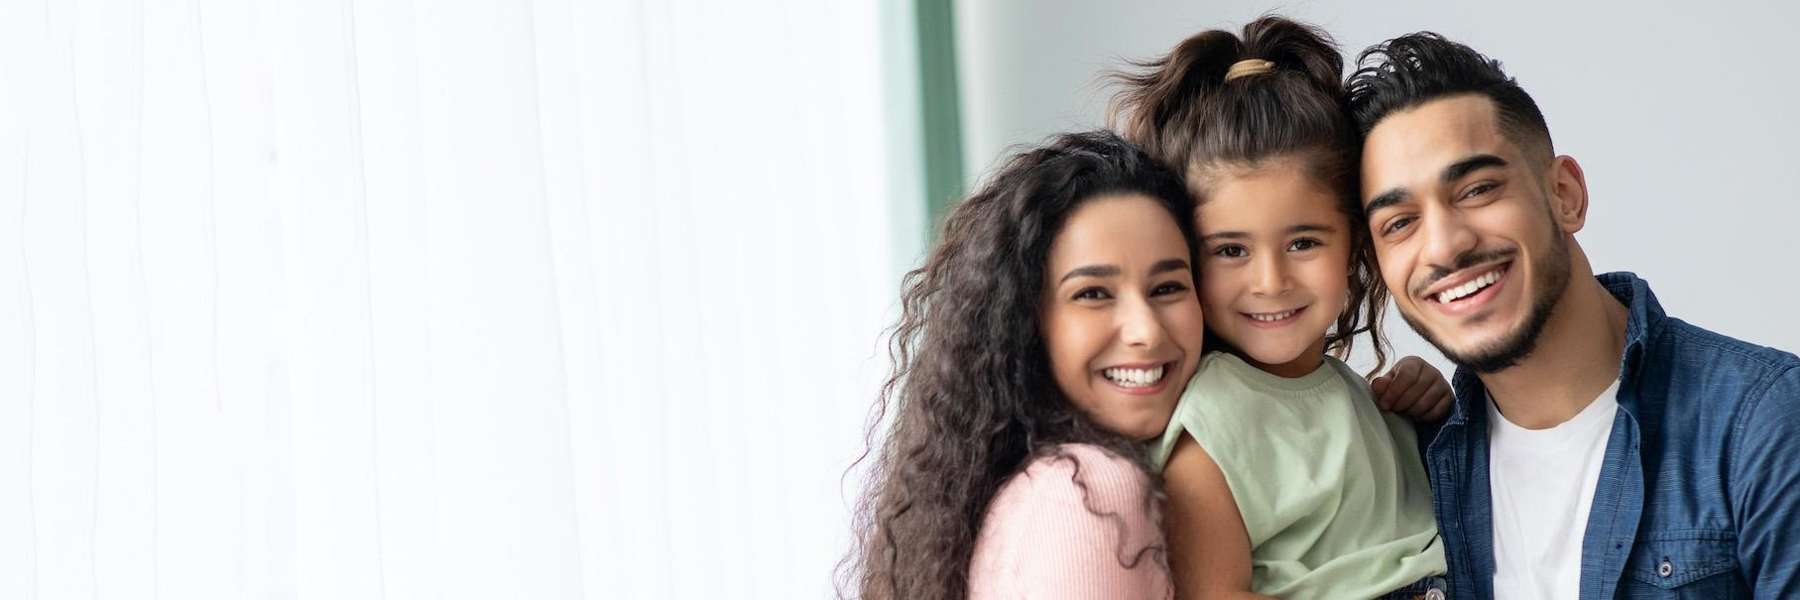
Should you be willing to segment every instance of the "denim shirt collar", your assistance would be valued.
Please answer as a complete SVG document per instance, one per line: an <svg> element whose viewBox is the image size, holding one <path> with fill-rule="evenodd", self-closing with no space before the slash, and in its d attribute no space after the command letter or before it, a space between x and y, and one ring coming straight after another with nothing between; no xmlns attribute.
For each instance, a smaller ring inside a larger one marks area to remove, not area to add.
<svg viewBox="0 0 1800 600"><path fill-rule="evenodd" d="M1629 272L1612 272L1596 276L1599 282L1628 309L1624 346L1620 371L1622 381L1630 381L1641 363L1645 347L1667 316L1646 281Z"/></svg>
<svg viewBox="0 0 1800 600"><path fill-rule="evenodd" d="M1645 281L1633 273L1621 271L1596 275L1598 282L1628 309L1624 347L1621 356L1620 375L1621 381L1631 381L1641 363L1644 346L1666 317L1665 312ZM1451 413L1445 422L1446 426L1485 421L1487 397L1485 387L1475 373L1469 369L1458 367L1451 380L1455 398ZM1622 411L1635 412L1635 397L1622 395L1618 398Z"/></svg>

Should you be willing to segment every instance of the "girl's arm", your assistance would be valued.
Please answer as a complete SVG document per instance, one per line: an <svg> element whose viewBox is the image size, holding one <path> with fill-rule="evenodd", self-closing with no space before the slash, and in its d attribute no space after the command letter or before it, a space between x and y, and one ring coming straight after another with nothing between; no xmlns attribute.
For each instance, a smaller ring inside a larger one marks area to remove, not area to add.
<svg viewBox="0 0 1800 600"><path fill-rule="evenodd" d="M1177 443L1164 470L1167 498L1167 535L1170 551L1170 567L1178 597L1184 600L1270 598L1251 592L1252 561L1250 540L1240 512L1221 470L1200 444L1184 434Z"/></svg>

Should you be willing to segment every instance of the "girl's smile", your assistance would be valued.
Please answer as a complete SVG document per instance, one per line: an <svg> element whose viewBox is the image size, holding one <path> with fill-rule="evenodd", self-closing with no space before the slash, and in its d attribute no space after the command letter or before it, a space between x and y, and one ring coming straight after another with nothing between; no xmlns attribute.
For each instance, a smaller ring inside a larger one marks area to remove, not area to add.
<svg viewBox="0 0 1800 600"><path fill-rule="evenodd" d="M1254 313L1242 312L1238 314L1249 320L1252 327L1265 328L1275 328L1287 326L1297 322L1297 318L1308 306L1301 306L1297 308L1268 312Z"/></svg>
<svg viewBox="0 0 1800 600"><path fill-rule="evenodd" d="M1271 373L1296 377L1312 372L1322 361L1325 335L1347 306L1351 241L1347 217L1341 212L1339 198L1312 178L1298 158L1276 158L1252 168L1229 168L1212 180L1196 213L1202 242L1200 291L1209 329L1248 362Z"/></svg>

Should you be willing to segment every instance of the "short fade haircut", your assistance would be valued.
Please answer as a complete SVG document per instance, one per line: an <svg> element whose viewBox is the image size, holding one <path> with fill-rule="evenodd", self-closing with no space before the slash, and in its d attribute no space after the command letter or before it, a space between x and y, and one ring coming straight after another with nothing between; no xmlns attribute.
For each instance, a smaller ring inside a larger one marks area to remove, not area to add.
<svg viewBox="0 0 1800 600"><path fill-rule="evenodd" d="M1476 94L1487 98L1495 105L1499 130L1529 157L1539 158L1546 162L1554 155L1550 134L1545 120L1535 101L1502 69L1499 61L1488 58L1466 45L1451 41L1436 33L1425 31L1397 37L1370 47L1359 55L1356 62L1359 68L1346 81L1347 104L1360 134L1365 137L1385 117L1395 112L1413 108L1432 100L1463 94ZM1534 169L1542 166L1532 160Z"/></svg>

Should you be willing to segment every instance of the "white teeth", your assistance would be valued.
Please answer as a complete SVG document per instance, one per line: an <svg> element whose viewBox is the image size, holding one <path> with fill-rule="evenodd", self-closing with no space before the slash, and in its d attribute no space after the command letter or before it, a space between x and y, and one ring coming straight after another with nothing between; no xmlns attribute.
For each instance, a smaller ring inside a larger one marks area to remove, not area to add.
<svg viewBox="0 0 1800 600"><path fill-rule="evenodd" d="M1298 309L1274 313L1248 314L1253 320L1269 322L1278 321L1288 318L1298 312Z"/></svg>
<svg viewBox="0 0 1800 600"><path fill-rule="evenodd" d="M1472 294L1492 284L1498 280L1501 274L1501 270L1494 270L1461 285L1444 291L1438 294L1438 302L1447 303Z"/></svg>
<svg viewBox="0 0 1800 600"><path fill-rule="evenodd" d="M1144 387L1155 383L1161 380L1165 370L1165 366L1158 366L1151 369L1108 368L1103 371L1105 377L1123 387Z"/></svg>

